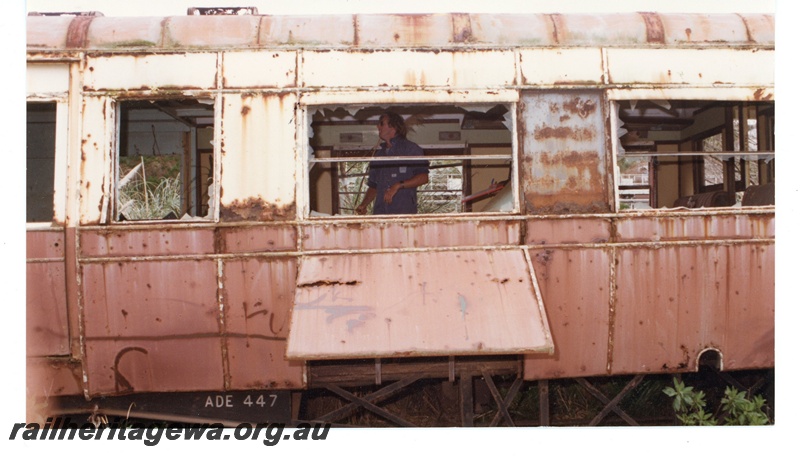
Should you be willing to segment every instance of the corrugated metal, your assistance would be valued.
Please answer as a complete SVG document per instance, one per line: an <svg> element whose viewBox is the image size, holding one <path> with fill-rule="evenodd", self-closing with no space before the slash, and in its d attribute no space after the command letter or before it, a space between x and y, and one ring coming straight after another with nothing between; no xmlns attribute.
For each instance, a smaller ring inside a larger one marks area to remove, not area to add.
<svg viewBox="0 0 800 456"><path fill-rule="evenodd" d="M258 259L225 261L223 267L223 306L225 310L226 356L229 368L229 381L226 386L230 389L301 388L305 385L304 377L305 367L303 362L286 360L284 356L286 349L286 340L289 334L290 315L296 282L296 260L292 258L270 260Z"/></svg>
<svg viewBox="0 0 800 456"><path fill-rule="evenodd" d="M257 225L255 226L241 226L221 227L217 228L219 244L219 253L270 252L292 250L296 248L297 231L295 226L289 225Z"/></svg>
<svg viewBox="0 0 800 456"><path fill-rule="evenodd" d="M530 213L577 213L610 211L608 188L607 151L608 147L602 93L598 91L528 91L521 94L520 132L522 140L521 168L522 174L522 188L526 210Z"/></svg>
<svg viewBox="0 0 800 456"><path fill-rule="evenodd" d="M612 229L611 219L605 218L564 218L562 219L533 219L527 221L526 237L525 243L529 245L541 245L595 243L607 243L612 241Z"/></svg>
<svg viewBox="0 0 800 456"><path fill-rule="evenodd" d="M774 19L772 15L701 14L667 15L652 13L635 13L596 15L581 14L454 14L407 15L255 16L194 16L134 18L86 17L73 18L33 16L27 18L27 40L29 49L92 49L112 51L122 48L159 49L213 48L285 46L320 47L446 47L491 45L544 47L557 46L631 46L647 44L670 46L731 46L774 45Z"/></svg>
<svg viewBox="0 0 800 456"><path fill-rule="evenodd" d="M118 257L192 254L197 255L209 254L214 252L214 231L210 228L205 229L172 227L164 230L154 230L144 227L134 230L80 230L80 244L82 256L99 256Z"/></svg>
<svg viewBox="0 0 800 456"><path fill-rule="evenodd" d="M29 231L26 235L26 254L28 261L26 269L26 356L62 356L70 354L69 326L66 295L65 248L65 239L64 230Z"/></svg>
<svg viewBox="0 0 800 456"><path fill-rule="evenodd" d="M714 349L720 352L724 369L760 368L774 366L774 245L745 245L741 246L662 247L658 249L619 249L618 256L615 320L613 330L612 374L685 370L696 370L698 357L703 350Z"/></svg>
<svg viewBox="0 0 800 456"><path fill-rule="evenodd" d="M471 246L492 246L514 244L518 242L520 234L520 222L511 220L448 220L445 224L422 222L403 222L365 223L355 220L345 223L315 223L302 226L303 240L303 248L309 250L373 249L388 248L409 248Z"/></svg>
<svg viewBox="0 0 800 456"><path fill-rule="evenodd" d="M524 362L524 378L530 380L548 378L564 378L603 375L607 367L610 315L609 311L610 271L611 258L607 250L595 249L567 250L559 249L531 250L531 257L540 287L552 333L555 349L553 356L526 355Z"/></svg>
<svg viewBox="0 0 800 456"><path fill-rule="evenodd" d="M119 262L83 265L82 293L88 391L92 395L146 391L220 390L224 388L220 318L220 309L217 303L217 262L212 260L196 261Z"/></svg>
<svg viewBox="0 0 800 456"><path fill-rule="evenodd" d="M662 25L665 43L682 45L701 42L708 43L725 43L733 40L757 43L774 41L774 35L770 31L774 30L774 16L764 14L708 15L704 14L692 15L670 13L657 15Z"/></svg>
<svg viewBox="0 0 800 456"><path fill-rule="evenodd" d="M81 365L77 361L65 358L41 358L29 356L26 359L26 384L29 403L27 408L28 422L43 422L47 414L47 407L53 404L48 403L48 399L53 396L70 395L79 396L83 394ZM31 414L39 415L32 419Z"/></svg>
<svg viewBox="0 0 800 456"><path fill-rule="evenodd" d="M705 215L699 214L697 216L683 217L678 216L654 218L623 218L615 222L618 241L648 242L657 241L684 240L739 239L775 239L775 218L771 216L745 215L729 214Z"/></svg>
<svg viewBox="0 0 800 456"><path fill-rule="evenodd" d="M300 261L287 353L288 358L313 359L400 357L435 355L470 355L492 353L553 352L553 343L540 297L523 250L483 251L384 253L374 254L317 256L303 257Z"/></svg>
<svg viewBox="0 0 800 456"><path fill-rule="evenodd" d="M556 347L555 357L529 355L525 356L524 375L527 380L648 372L685 372L697 370L697 357L706 349L719 350L725 369L763 368L774 364L774 216L757 213L672 214L661 212L650 217L640 214L620 214L607 217L582 217L536 218L527 221L526 242L535 247L531 252Z"/></svg>
<svg viewBox="0 0 800 456"><path fill-rule="evenodd" d="M65 267L63 261L58 262L30 263L26 265L26 326L27 356L62 356L70 354L70 349L67 312Z"/></svg>

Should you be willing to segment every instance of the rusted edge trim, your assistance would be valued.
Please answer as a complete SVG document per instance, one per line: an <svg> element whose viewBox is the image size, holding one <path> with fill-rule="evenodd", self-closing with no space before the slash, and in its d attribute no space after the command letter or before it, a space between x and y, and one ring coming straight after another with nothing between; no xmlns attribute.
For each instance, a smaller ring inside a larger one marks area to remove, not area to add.
<svg viewBox="0 0 800 456"><path fill-rule="evenodd" d="M72 251L68 248L64 249L69 260L65 262L65 278L67 281L67 300L68 321L72 320L69 315L70 309L74 308L77 310L78 350L78 354L81 365L82 376L81 380L85 399L89 400L91 396L89 382L89 370L86 358L86 334L83 299L83 266L81 265L80 250L81 252L79 231L76 229L73 230L67 230L66 236L68 245L72 237ZM70 305L70 299L74 299L74 305ZM74 231L70 237L69 231ZM70 333L70 340L74 336ZM69 280L74 276L74 281ZM74 267L74 272L70 270ZM74 290L70 289L74 286Z"/></svg>
<svg viewBox="0 0 800 456"><path fill-rule="evenodd" d="M724 355L722 351L719 347L713 346L707 346L698 352L695 359L694 371L698 373L700 365L700 360L703 354L709 351L713 351L718 354L719 362L718 371L724 371Z"/></svg>
<svg viewBox="0 0 800 456"><path fill-rule="evenodd" d="M530 256L530 249L528 245L521 248L528 270L536 300L536 304L540 317L540 322L545 333L546 344L549 344L549 348L548 352L540 351L549 355L554 355L555 351L555 343L550 328L549 321L547 317L544 299L539 286L538 281L532 260Z"/></svg>
<svg viewBox="0 0 800 456"><path fill-rule="evenodd" d="M43 258L27 258L26 261L27 264L43 263L62 262L66 260L66 257L47 257Z"/></svg>
<svg viewBox="0 0 800 456"><path fill-rule="evenodd" d="M775 244L775 238L765 238L763 239L732 239L698 240L650 241L638 241L611 243L539 244L522 246L516 244L489 246L478 246L402 248L354 249L263 252L217 254L156 255L129 257L84 257L79 259L79 264L110 263L127 263L153 261L165 262L169 261L224 260L235 260L255 258L292 258L310 256L354 255L364 255L398 253L439 253L444 252L517 250L521 247L525 247L533 250L552 249L573 250L582 249L643 248L658 249L672 247L697 246L763 245Z"/></svg>
<svg viewBox="0 0 800 456"><path fill-rule="evenodd" d="M616 290L616 276L617 254L617 249L615 245L610 251L609 268L609 299L608 322L607 357L606 373L611 374L612 370L615 338L615 331L616 299L617 301Z"/></svg>
<svg viewBox="0 0 800 456"><path fill-rule="evenodd" d="M228 339L225 335L226 331L225 315L226 309L224 279L224 263L222 259L217 259L217 288L216 292L218 311L218 319L221 354L221 359L223 375L223 384L226 391L230 389L231 382L230 363L228 355Z"/></svg>

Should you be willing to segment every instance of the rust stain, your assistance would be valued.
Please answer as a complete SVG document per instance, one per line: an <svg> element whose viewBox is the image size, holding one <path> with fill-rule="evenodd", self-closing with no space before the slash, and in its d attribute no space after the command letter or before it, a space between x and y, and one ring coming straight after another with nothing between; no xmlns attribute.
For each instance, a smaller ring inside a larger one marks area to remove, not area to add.
<svg viewBox="0 0 800 456"><path fill-rule="evenodd" d="M227 221L235 221L252 220L261 221L288 220L294 218L295 210L295 203L279 206L279 205L266 202L258 198L252 197L242 201L236 200L227 205L221 205L220 210L220 219Z"/></svg>
<svg viewBox="0 0 800 456"><path fill-rule="evenodd" d="M751 32L750 27L745 17L738 13L735 14L742 20L746 31L747 41L750 42L755 42Z"/></svg>
<svg viewBox="0 0 800 456"><path fill-rule="evenodd" d="M772 100L773 96L771 93L765 93L766 91L762 88L759 89L755 91L753 96L756 101L771 100Z"/></svg>
<svg viewBox="0 0 800 456"><path fill-rule="evenodd" d="M659 15L655 13L639 13L642 17L646 26L647 42L650 43L665 43L665 39L664 28Z"/></svg>
<svg viewBox="0 0 800 456"><path fill-rule="evenodd" d="M581 169L585 168L592 173L592 178L600 178L597 168L600 159L596 153L590 151L584 152L570 151L565 153L541 154L539 158L542 165L551 166L561 164L567 167Z"/></svg>
<svg viewBox="0 0 800 456"><path fill-rule="evenodd" d="M360 284L361 282L357 280L347 281L323 280L313 282L298 284L297 288L315 287L326 286L334 286L339 285L350 286L354 286Z"/></svg>
<svg viewBox="0 0 800 456"><path fill-rule="evenodd" d="M71 21L67 32L66 47L69 48L82 48L86 46L88 31L89 26L94 18L93 16L77 16Z"/></svg>
<svg viewBox="0 0 800 456"><path fill-rule="evenodd" d="M453 38L455 43L468 43L473 39L473 35L470 18L468 14L460 13L456 13L451 15L453 23Z"/></svg>
<svg viewBox="0 0 800 456"><path fill-rule="evenodd" d="M353 27L353 34L354 32L353 42L354 46L359 46L360 44L360 30L358 18L358 15L353 15L352 21Z"/></svg>
<svg viewBox="0 0 800 456"><path fill-rule="evenodd" d="M534 255L535 260L541 265L546 266L552 261L553 250L547 249L542 252L539 252Z"/></svg>
<svg viewBox="0 0 800 456"><path fill-rule="evenodd" d="M691 36L692 32L691 28L686 28L685 31L687 38L688 41L691 41Z"/></svg>
<svg viewBox="0 0 800 456"><path fill-rule="evenodd" d="M553 26L552 37L555 44L559 44L559 32L561 24L563 21L561 14L549 14L548 16L551 21Z"/></svg>
<svg viewBox="0 0 800 456"><path fill-rule="evenodd" d="M552 139L550 138L561 139L572 139L578 141L589 141L594 139L595 135L594 131L588 128L579 128L575 129L568 127L542 127L536 129L534 132L534 138L537 140Z"/></svg>
<svg viewBox="0 0 800 456"><path fill-rule="evenodd" d="M586 118L597 110L597 105L594 100L583 100L579 97L575 97L570 101L564 103L563 106L566 111L577 115L582 118Z"/></svg>

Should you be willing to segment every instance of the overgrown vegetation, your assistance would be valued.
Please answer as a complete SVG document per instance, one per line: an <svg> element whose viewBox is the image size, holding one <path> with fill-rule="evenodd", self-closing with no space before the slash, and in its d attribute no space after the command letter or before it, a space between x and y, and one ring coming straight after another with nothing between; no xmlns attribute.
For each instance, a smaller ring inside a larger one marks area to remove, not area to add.
<svg viewBox="0 0 800 456"><path fill-rule="evenodd" d="M120 157L120 175L124 177L120 181L118 189L118 213L128 220L149 220L162 219L171 215L178 217L182 212L182 185L180 177L180 162L178 156L167 156L147 157Z"/></svg>
<svg viewBox="0 0 800 456"><path fill-rule="evenodd" d="M706 411L707 404L705 392L696 390L691 386L687 386L676 378L673 381L674 387L666 387L662 392L673 399L672 406L679 421L684 425L696 426L701 425L763 425L770 424L770 420L765 410L766 402L760 394L748 399L746 392L730 387L726 387L724 395L720 401L720 407L715 414Z"/></svg>
<svg viewBox="0 0 800 456"><path fill-rule="evenodd" d="M652 426L699 425L747 425L772 424L771 410L773 376L769 371L743 371L726 374L726 378L747 391L740 392L713 370L703 369L699 372L682 374L682 379L695 386L689 387L669 374L649 375L624 395L611 410L607 410L609 403L629 387L634 376L597 377L584 379L606 400L600 399L576 379L549 380L545 383L529 381L522 384L507 409L515 426L542 426L542 400L547 397L546 416L548 426L586 426L598 418L597 426L628 426L628 422L619 415L623 412L638 424ZM376 405L419 427L462 426L459 383L431 379L418 382ZM476 376L473 385L473 416L475 426L510 425L502 416L496 421L499 409L485 380ZM305 394L301 419L314 419L348 404L346 400L328 391L314 389ZM339 426L372 427L397 426L391 421L359 406L344 418L335 421ZM502 399L506 399L516 378L513 374L492 377ZM383 386L349 389L355 396L364 397ZM677 404L685 409L677 413L673 407ZM674 395L665 396L666 391L675 391ZM761 391L764 396L754 394Z"/></svg>

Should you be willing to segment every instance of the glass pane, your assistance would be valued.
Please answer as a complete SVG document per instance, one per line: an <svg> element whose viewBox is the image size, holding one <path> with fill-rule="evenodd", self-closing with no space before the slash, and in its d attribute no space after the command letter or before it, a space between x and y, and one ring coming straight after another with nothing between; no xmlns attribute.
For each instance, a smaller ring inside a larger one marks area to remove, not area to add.
<svg viewBox="0 0 800 456"><path fill-rule="evenodd" d="M51 222L54 214L53 206L56 125L56 103L27 103L27 118L26 169L26 222Z"/></svg>

